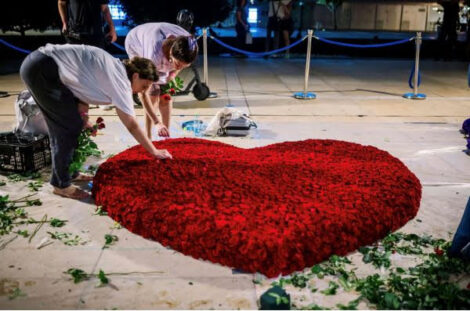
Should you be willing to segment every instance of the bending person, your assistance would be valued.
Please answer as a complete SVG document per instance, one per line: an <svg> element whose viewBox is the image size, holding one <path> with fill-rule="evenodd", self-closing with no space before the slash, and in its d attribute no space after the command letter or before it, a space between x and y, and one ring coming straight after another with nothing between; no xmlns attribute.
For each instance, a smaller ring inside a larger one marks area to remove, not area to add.
<svg viewBox="0 0 470 311"><path fill-rule="evenodd" d="M159 80L150 87L147 92L143 92L138 94L146 112L145 123L147 136L151 140L152 126L155 125L159 136L168 137L173 100L164 97L160 92L160 86L168 83L176 77L179 71L189 66L196 59L198 52L197 40L181 27L170 23L146 23L138 26L132 29L128 34L125 40L125 49L130 58L137 56L144 57L152 60L156 66L159 76ZM156 106L158 106L162 120L160 121L156 113Z"/></svg>
<svg viewBox="0 0 470 311"><path fill-rule="evenodd" d="M75 199L82 199L88 197L88 193L70 184L73 177L77 180L90 180L91 176L81 175L77 172L72 177L69 172L69 166L78 143L77 139L82 129L92 127L88 119L88 104L102 105L113 104L121 121L132 135L154 158L159 159L171 158L171 154L166 150L157 150L139 126L134 113L132 94L144 91L159 78L154 65L150 60L142 58L134 58L123 63L103 50L95 47L83 45L54 45L48 44L28 55L21 65L20 75L44 115L48 127L52 153L52 176L50 182L54 188L53 193L62 196Z"/></svg>

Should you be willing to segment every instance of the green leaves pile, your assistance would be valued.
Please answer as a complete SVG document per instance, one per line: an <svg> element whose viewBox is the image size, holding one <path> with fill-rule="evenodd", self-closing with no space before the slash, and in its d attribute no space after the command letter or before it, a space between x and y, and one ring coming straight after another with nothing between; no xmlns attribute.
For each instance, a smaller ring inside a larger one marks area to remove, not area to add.
<svg viewBox="0 0 470 311"><path fill-rule="evenodd" d="M43 205L39 199L30 199L31 195L15 200L11 200L8 195L0 196L0 236L2 235L9 234L17 224L33 223L34 219L28 219L27 213L25 209L26 207ZM23 233L19 235L25 235Z"/></svg>
<svg viewBox="0 0 470 311"><path fill-rule="evenodd" d="M356 309L361 301L367 303L369 307L380 309L470 309L470 284L467 279L470 274L470 263L457 258L448 258L447 251L451 243L441 239L434 239L430 236L419 237L415 234L393 233L384 238L377 246L361 248L363 262L370 264L377 268L389 268L386 274L375 273L362 278L357 277L351 263L347 258L334 255L327 261L312 267L308 273L297 273L288 278L282 278L271 285L283 286L287 284L314 292L318 290L312 287L310 280L322 279L326 276L333 277L334 281L330 281L327 289L319 292L325 295L336 295L340 290L348 292L357 293L358 298L351 301L346 305L338 304L333 309ZM416 255L421 263L409 268L399 267L394 267L390 257L392 254L407 255ZM303 309L327 309L326 307L312 304L305 306L294 306ZM460 279L466 278L468 284L459 284Z"/></svg>

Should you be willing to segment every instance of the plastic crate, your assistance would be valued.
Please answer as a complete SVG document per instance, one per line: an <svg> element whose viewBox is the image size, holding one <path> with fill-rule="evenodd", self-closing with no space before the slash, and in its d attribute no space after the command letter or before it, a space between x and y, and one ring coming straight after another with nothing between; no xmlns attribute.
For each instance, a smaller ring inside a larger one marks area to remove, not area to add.
<svg viewBox="0 0 470 311"><path fill-rule="evenodd" d="M20 134L18 133L8 132L6 133L0 133L0 170L4 171L23 172L34 172L51 164L51 152L50 148L49 137L45 135Z"/></svg>

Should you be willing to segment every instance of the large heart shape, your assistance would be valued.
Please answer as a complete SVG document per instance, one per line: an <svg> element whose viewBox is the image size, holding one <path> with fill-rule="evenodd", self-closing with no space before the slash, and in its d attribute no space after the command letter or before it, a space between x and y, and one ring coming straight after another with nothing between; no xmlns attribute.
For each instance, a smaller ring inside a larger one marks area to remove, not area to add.
<svg viewBox="0 0 470 311"><path fill-rule="evenodd" d="M141 146L136 146L116 155L101 165L94 180L93 193L97 205L101 205L112 218L134 233L153 239L182 253L250 272L260 272L269 277L291 273L327 259L332 254L344 255L384 237L388 233L401 227L417 214L421 196L421 184L403 163L388 153L374 147L333 140L311 140L281 143L253 149L243 149L214 141L184 138L154 142L156 148L166 148L173 154L174 160L159 161L150 158Z"/></svg>

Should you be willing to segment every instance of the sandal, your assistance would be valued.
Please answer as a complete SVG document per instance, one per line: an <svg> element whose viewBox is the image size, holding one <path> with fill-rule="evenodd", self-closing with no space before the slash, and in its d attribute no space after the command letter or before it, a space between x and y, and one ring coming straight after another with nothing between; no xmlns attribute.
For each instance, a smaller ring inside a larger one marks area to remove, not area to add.
<svg viewBox="0 0 470 311"><path fill-rule="evenodd" d="M70 181L75 182L86 182L93 181L94 176L92 175L79 172L77 176Z"/></svg>
<svg viewBox="0 0 470 311"><path fill-rule="evenodd" d="M80 200L90 197L89 193L75 186L71 185L68 187L64 188L60 188L54 187L53 193L60 196L67 198L73 199Z"/></svg>

